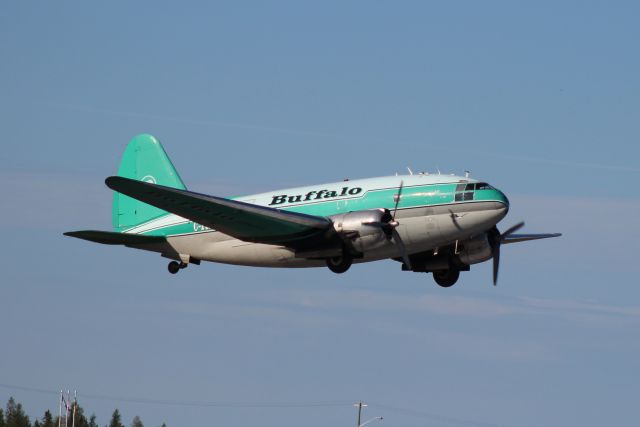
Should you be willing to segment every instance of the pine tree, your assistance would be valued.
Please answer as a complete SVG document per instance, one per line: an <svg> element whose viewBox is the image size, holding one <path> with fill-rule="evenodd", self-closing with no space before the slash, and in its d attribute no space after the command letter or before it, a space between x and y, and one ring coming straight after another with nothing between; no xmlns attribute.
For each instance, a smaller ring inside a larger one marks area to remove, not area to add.
<svg viewBox="0 0 640 427"><path fill-rule="evenodd" d="M55 427L55 426L52 414L49 410L46 410L41 422L41 427Z"/></svg>
<svg viewBox="0 0 640 427"><path fill-rule="evenodd" d="M75 426L78 427L89 427L89 422L84 414L84 411L82 407L76 404L75 409ZM72 416L74 415L69 415Z"/></svg>
<svg viewBox="0 0 640 427"><path fill-rule="evenodd" d="M96 415L94 414L92 414L89 421L89 427L98 427L98 425L96 421Z"/></svg>
<svg viewBox="0 0 640 427"><path fill-rule="evenodd" d="M167 427L166 423L163 422L162 426L160 427Z"/></svg>
<svg viewBox="0 0 640 427"><path fill-rule="evenodd" d="M5 427L31 427L31 424L29 418L24 411L20 403L16 403L12 396L7 403Z"/></svg>
<svg viewBox="0 0 640 427"><path fill-rule="evenodd" d="M5 427L5 422L3 409L1 407L0 409L0 427Z"/></svg>
<svg viewBox="0 0 640 427"><path fill-rule="evenodd" d="M115 409L112 415L111 421L110 422L109 427L124 427L124 426L121 421L121 416L118 410L119 409Z"/></svg>
<svg viewBox="0 0 640 427"><path fill-rule="evenodd" d="M144 427L144 425L141 420L139 416L136 415L133 419L131 426L132 427Z"/></svg>

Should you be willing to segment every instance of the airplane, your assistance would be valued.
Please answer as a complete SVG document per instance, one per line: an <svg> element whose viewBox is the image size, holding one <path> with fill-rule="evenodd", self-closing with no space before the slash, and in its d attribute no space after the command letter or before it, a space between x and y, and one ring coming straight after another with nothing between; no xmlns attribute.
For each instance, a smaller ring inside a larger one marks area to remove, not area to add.
<svg viewBox="0 0 640 427"><path fill-rule="evenodd" d="M113 231L86 230L66 232L64 235L104 244L116 245L156 252L169 259L168 270L174 274L192 264L198 265L203 261L249 266L272 267L328 267L333 273L345 273L353 264L388 259L398 260L403 271L432 273L434 281L442 287L450 287L457 282L461 271L469 271L472 265L493 259L493 285L497 284L501 245L560 236L560 233L534 234L515 234L525 224L521 222L501 233L496 226L509 211L509 201L503 192L487 183L464 176L425 173L343 181L232 198L225 198L193 192L187 189L158 139L146 133L133 137L126 147L116 176L107 177L105 184L114 191L112 209Z"/></svg>

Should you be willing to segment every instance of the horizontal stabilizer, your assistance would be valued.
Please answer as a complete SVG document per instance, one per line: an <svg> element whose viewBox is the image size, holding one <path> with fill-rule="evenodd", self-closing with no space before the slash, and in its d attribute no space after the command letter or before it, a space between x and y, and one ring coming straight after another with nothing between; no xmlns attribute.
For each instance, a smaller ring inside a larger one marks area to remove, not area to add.
<svg viewBox="0 0 640 427"><path fill-rule="evenodd" d="M559 233L548 233L544 234L512 234L505 238L502 242L504 244L515 243L527 241L543 239L548 238L559 237L563 234Z"/></svg>
<svg viewBox="0 0 640 427"><path fill-rule="evenodd" d="M135 245L159 243L166 241L165 237L157 236L150 236L134 234L93 230L85 230L79 231L65 232L64 235L103 244L116 245Z"/></svg>

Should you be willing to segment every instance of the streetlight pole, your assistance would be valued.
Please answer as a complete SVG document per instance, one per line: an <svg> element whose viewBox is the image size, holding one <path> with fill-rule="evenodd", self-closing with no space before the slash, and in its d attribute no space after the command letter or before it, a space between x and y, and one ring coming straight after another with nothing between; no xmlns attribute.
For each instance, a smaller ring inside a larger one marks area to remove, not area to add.
<svg viewBox="0 0 640 427"><path fill-rule="evenodd" d="M358 414L356 427L361 427L361 420L362 408L368 406L367 404L366 404L361 401L360 401L353 406L358 408Z"/></svg>

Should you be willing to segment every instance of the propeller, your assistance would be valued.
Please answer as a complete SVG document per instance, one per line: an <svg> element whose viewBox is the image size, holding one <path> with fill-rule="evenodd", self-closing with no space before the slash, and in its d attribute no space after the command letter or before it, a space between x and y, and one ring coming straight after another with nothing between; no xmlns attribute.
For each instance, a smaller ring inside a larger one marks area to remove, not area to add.
<svg viewBox="0 0 640 427"><path fill-rule="evenodd" d="M402 258L406 267L410 270L412 270L410 259L406 250L406 248L396 228L397 228L399 224L396 220L396 215L399 203L401 199L402 192L404 187L404 183L402 179L397 193L394 196L395 206L392 214L391 215L391 221L389 221L388 225L390 228L393 239L395 243L399 246Z"/></svg>
<svg viewBox="0 0 640 427"><path fill-rule="evenodd" d="M493 283L496 287L498 277L500 257L500 246L509 236L517 231L525 225L524 221L517 224L507 229L504 233L500 233L496 226L488 233L489 242L491 249L493 260Z"/></svg>
<svg viewBox="0 0 640 427"><path fill-rule="evenodd" d="M403 179L402 181L401 179L400 185L398 191L394 196L394 200L395 204L394 209L392 215L392 219L390 223L391 225L395 227L399 225L395 219L398 207L401 197L404 185Z"/></svg>
<svg viewBox="0 0 640 427"><path fill-rule="evenodd" d="M397 229L399 222L395 219L398 207L401 197L404 185L403 181L401 180L398 191L394 196L395 205L392 213L387 210L382 220L380 221L362 223L368 225L381 227L388 239L393 239L394 243L399 247L402 259L406 267L410 270L412 270L412 266L403 241Z"/></svg>
<svg viewBox="0 0 640 427"><path fill-rule="evenodd" d="M459 230L461 230L461 227L459 223L457 218L458 218L457 214L452 211L453 210L449 209L450 216L455 227Z"/></svg>

